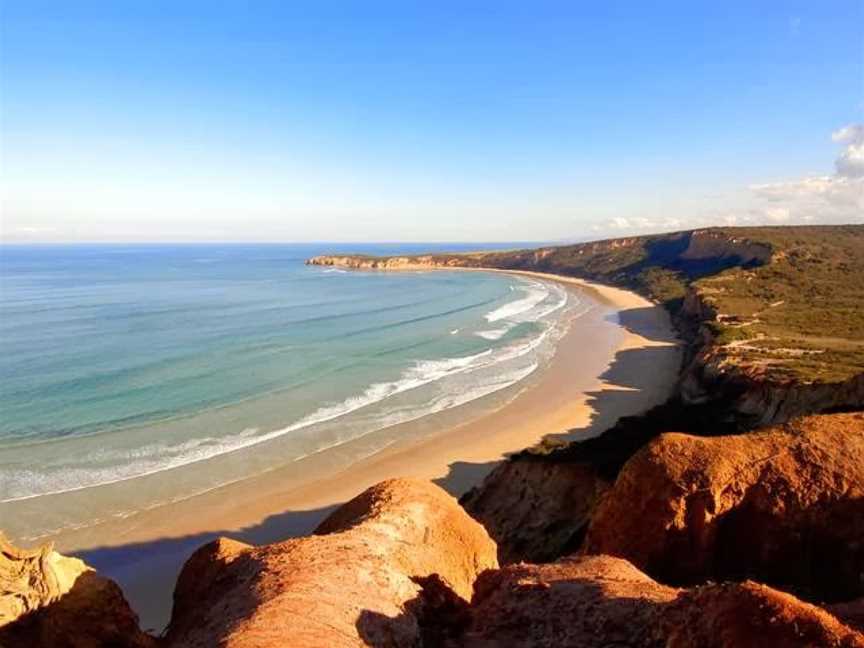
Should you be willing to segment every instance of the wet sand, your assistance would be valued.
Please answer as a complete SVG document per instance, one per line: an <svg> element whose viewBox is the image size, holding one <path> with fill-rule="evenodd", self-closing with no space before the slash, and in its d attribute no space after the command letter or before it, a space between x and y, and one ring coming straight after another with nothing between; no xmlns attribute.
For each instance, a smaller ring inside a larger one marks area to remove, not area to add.
<svg viewBox="0 0 864 648"><path fill-rule="evenodd" d="M211 491L203 495L143 512L123 521L56 539L58 550L73 552L119 583L141 618L143 628L162 629L170 614L171 592L181 565L195 548L221 534L252 543L264 543L310 533L331 510L373 484L392 477L413 477L434 480L456 496L478 484L507 454L535 444L547 436L566 440L590 437L609 427L618 417L638 413L667 398L679 373L680 354L667 312L632 292L572 279L534 273L524 273L561 283L596 302L591 310L572 322L547 367L526 387L516 389L507 403L465 421L467 409L458 408L432 416L451 421L442 431L420 438L396 443L345 468L346 458L363 454L349 444L336 453L322 453L287 467Z"/></svg>

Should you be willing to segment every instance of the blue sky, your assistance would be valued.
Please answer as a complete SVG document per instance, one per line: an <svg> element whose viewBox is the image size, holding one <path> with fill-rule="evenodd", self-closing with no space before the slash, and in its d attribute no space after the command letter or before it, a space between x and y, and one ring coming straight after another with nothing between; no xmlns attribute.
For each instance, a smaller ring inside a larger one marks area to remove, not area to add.
<svg viewBox="0 0 864 648"><path fill-rule="evenodd" d="M3 1L0 52L3 240L12 241L313 240L404 241L555 240L728 223L860 221L862 210L864 75L864 2L388 2L47 2Z"/></svg>

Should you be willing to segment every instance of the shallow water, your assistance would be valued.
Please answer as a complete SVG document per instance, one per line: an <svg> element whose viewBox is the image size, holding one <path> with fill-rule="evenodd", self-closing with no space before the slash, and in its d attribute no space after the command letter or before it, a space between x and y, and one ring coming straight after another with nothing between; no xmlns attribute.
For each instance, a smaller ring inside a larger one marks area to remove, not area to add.
<svg viewBox="0 0 864 648"><path fill-rule="evenodd" d="M580 310L579 300L554 284L496 273L446 271L385 273L304 266L303 260L318 253L344 251L337 245L279 245L99 246L2 247L0 299L0 524L16 539L29 540L127 515L288 465L312 454L333 451L358 438L391 440L375 432L476 401L526 380L549 359L565 319ZM362 253L411 253L410 246L350 246Z"/></svg>

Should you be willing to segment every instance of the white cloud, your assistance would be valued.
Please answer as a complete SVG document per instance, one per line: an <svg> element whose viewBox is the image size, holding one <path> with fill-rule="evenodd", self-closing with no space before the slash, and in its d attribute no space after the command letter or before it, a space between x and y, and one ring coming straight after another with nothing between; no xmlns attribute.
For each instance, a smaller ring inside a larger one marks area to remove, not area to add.
<svg viewBox="0 0 864 648"><path fill-rule="evenodd" d="M698 204L673 205L669 210L675 210L675 216L650 214L646 216L629 213L595 221L590 230L599 234L619 236L715 226L733 226L864 223L864 124L854 123L840 128L831 134L831 141L843 146L835 160L835 172L831 174L806 176L788 180L750 185L745 193L703 196Z"/></svg>
<svg viewBox="0 0 864 648"><path fill-rule="evenodd" d="M839 143L843 143L847 145L835 162L836 171L838 176L855 178L864 177L864 124L850 124L832 133L832 141Z"/></svg>
<svg viewBox="0 0 864 648"><path fill-rule="evenodd" d="M864 124L850 124L832 133L832 141L845 145L835 161L836 172L832 175L810 176L795 180L751 185L750 189L757 199L771 204L764 208L765 215L770 221L779 222L782 214L782 222L861 222L864 218Z"/></svg>

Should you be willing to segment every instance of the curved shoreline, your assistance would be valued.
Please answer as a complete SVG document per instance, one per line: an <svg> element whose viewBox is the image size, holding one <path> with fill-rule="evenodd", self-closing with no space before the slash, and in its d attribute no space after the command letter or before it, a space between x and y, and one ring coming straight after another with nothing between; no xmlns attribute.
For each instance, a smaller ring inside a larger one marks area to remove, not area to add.
<svg viewBox="0 0 864 648"><path fill-rule="evenodd" d="M555 354L540 377L504 404L467 422L454 421L446 429L421 438L399 441L342 469L333 470L333 458L321 456L150 511L145 511L94 534L68 534L58 540L58 548L66 552L74 550L103 573L118 581L141 616L144 627L159 627L167 618L171 591L180 566L191 551L216 535L228 535L258 544L310 533L329 511L376 482L393 477L412 477L436 480L456 496L480 482L507 454L534 445L549 435L572 439L589 437L610 426L620 416L637 413L667 398L679 373L679 351L668 315L663 309L634 293L577 279L530 272L512 272L559 283L593 298L600 306L576 321L558 343ZM639 360L640 351L651 349L651 362ZM104 544L93 549L95 536ZM433 415L440 422L444 411ZM459 406L449 416L459 415Z"/></svg>

